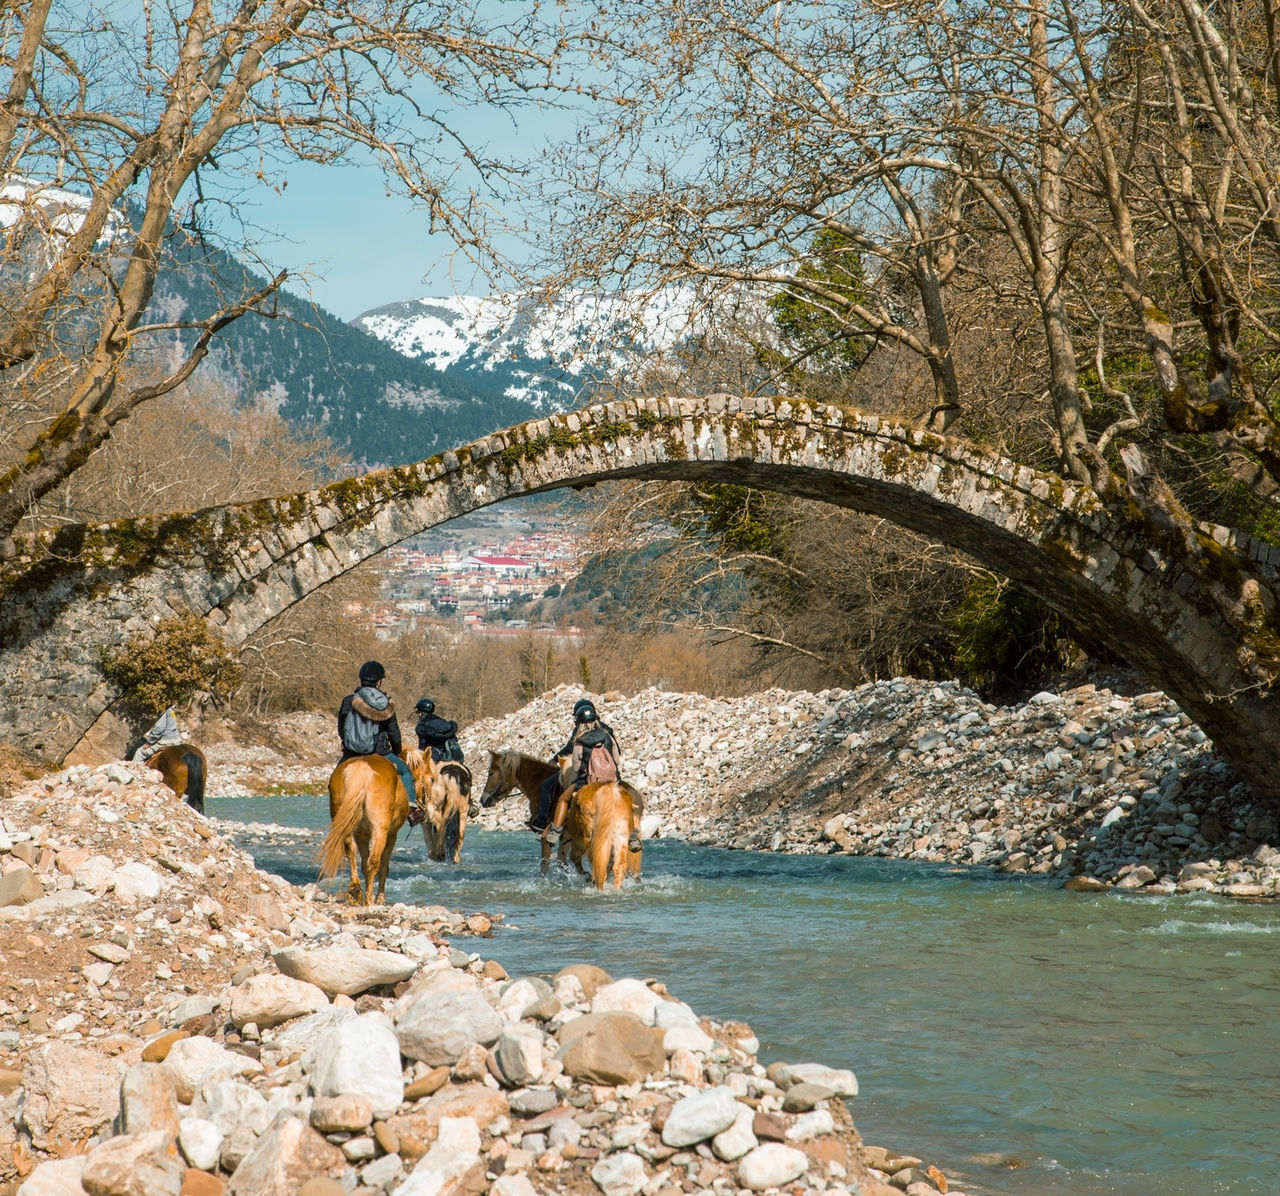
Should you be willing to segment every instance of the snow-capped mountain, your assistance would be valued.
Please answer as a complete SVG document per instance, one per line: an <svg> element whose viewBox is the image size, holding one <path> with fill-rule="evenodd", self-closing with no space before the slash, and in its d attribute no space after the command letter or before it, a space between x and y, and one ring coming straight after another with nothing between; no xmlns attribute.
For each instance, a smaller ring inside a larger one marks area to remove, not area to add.
<svg viewBox="0 0 1280 1196"><path fill-rule="evenodd" d="M693 309L692 296L675 290L639 304L629 297L577 291L550 301L535 295L500 294L487 297L426 297L389 304L361 314L352 323L409 357L419 360L456 379L470 378L489 392L499 390L511 403L528 405L529 416L571 408L588 398L595 383L637 357L668 349L689 334Z"/></svg>

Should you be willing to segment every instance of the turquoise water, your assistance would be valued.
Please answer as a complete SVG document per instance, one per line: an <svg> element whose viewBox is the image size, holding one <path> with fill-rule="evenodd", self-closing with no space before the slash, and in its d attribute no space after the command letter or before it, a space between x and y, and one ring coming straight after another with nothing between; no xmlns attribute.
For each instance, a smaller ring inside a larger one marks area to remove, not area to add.
<svg viewBox="0 0 1280 1196"><path fill-rule="evenodd" d="M1153 898L1071 894L1044 882L900 861L730 852L656 840L645 847L645 878L616 894L583 890L576 877L539 878L533 835L470 830L460 867L429 863L419 834L402 835L391 867L390 899L506 915L491 941L460 943L502 963L510 973L551 972L572 962L595 962L616 976L657 977L704 1016L747 1021L760 1040L760 1060L818 1061L855 1070L862 1093L849 1104L864 1140L924 1156L970 1193L1164 1194L1280 1192L1280 906L1241 904L1205 895ZM207 808L214 817L305 828L310 832L261 836L245 825L241 841L263 867L301 884L315 878L309 856L328 815L323 798L211 799Z"/></svg>

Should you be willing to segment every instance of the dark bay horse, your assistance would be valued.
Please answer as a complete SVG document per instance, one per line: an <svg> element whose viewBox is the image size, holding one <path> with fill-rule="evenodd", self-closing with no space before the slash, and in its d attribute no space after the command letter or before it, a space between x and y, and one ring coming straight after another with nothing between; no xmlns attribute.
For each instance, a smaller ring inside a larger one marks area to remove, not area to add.
<svg viewBox="0 0 1280 1196"><path fill-rule="evenodd" d="M146 764L160 772L164 783L198 812L204 813L204 796L207 771L205 758L199 748L189 744L181 744L162 748L147 759Z"/></svg>
<svg viewBox="0 0 1280 1196"><path fill-rule="evenodd" d="M397 767L381 755L354 756L338 764L329 780L331 826L316 853L321 879L335 876L345 857L349 865L351 877L348 893L351 904L383 904L390 859L398 831L408 818L410 800ZM358 849L364 880L363 887L357 869L356 855Z"/></svg>
<svg viewBox="0 0 1280 1196"><path fill-rule="evenodd" d="M489 808L518 788L528 800L530 820L538 816L541 785L547 778L557 773L559 765L512 750L496 751L489 749L490 767L480 798L481 807Z"/></svg>

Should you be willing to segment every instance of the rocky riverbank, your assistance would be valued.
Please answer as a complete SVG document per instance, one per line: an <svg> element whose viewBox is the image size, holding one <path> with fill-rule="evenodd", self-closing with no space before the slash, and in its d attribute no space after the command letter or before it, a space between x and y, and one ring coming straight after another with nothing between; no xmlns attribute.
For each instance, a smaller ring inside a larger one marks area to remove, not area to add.
<svg viewBox="0 0 1280 1196"><path fill-rule="evenodd" d="M1075 888L1167 892L1209 891L1253 899L1280 897L1280 826L1275 813L1256 804L1197 726L1161 693L1123 693L1092 683L1040 694L1017 706L994 706L958 684L896 679L845 690L812 693L775 690L731 700L650 689L632 696L599 694L603 712L623 743L626 778L645 790L645 833L740 849L798 852L839 852L935 861L1043 876ZM258 744L219 728L222 742L208 744L211 794L323 791L334 757L332 719L319 714L280 718ZM511 715L463 728L461 739L480 786L487 773L487 749L512 748L543 758L563 744L580 691L566 687L541 696ZM515 830L529 815L517 793L480 817L483 826Z"/></svg>
<svg viewBox="0 0 1280 1196"><path fill-rule="evenodd" d="M400 906L355 910L313 885L300 889L268 874L138 767L117 763L63 770L10 790L0 827L0 1091L0 1191L36 1196L216 1196L220 1193L302 1196L529 1196L551 1192L635 1196L768 1191L930 1195L949 1186L940 1166L859 1141L855 1077L814 1061L761 1063L749 1027L698 1016L654 979L610 978L586 963L551 975L510 978L481 952L491 914ZM773 691L732 701L661 692L598 696L624 747L628 775L646 790L645 832L746 849L888 855L1029 873L1071 887L1273 898L1280 892L1275 816L1253 804L1197 728L1160 694L1125 695L1091 684L1039 695L1016 707L993 707L959 686L900 680L814 694ZM322 789L334 761L331 718L304 714L256 730L204 726L212 795ZM465 729L464 744L482 784L487 748L514 747L542 757L567 730L575 689L548 693L515 714ZM528 811L516 795L481 816L488 826L519 827Z"/></svg>
<svg viewBox="0 0 1280 1196"><path fill-rule="evenodd" d="M493 921L486 914L401 906L354 908L257 870L251 859L136 766L67 769L24 785L5 800L0 832L0 1096L0 1190L25 1196L529 1196L554 1192L617 1196L771 1192L929 1196L948 1187L944 1172L921 1160L860 1142L846 1099L856 1108L856 1077L818 1062L760 1063L749 1027L700 1016L653 979L613 978L585 963L548 976L509 977L479 951Z"/></svg>
<svg viewBox="0 0 1280 1196"><path fill-rule="evenodd" d="M616 730L625 750L627 778L645 789L646 832L741 849L799 852L837 852L936 861L1044 876L1079 889L1121 888L1158 893L1208 891L1249 898L1280 897L1277 815L1257 805L1193 723L1161 693L1126 695L1092 684L1038 694L1019 706L995 706L955 683L898 679L865 685L853 691L789 692L776 690L728 701L650 689L632 697L602 695L603 715ZM463 741L481 779L487 748L511 747L542 757L567 732L578 691L566 689L543 696L506 718L469 727ZM519 796L481 820L510 828L528 816Z"/></svg>

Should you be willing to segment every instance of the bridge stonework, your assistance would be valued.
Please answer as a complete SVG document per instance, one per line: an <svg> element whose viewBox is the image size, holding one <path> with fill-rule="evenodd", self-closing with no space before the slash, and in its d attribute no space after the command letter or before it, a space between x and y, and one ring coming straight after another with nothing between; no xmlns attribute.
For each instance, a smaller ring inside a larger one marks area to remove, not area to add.
<svg viewBox="0 0 1280 1196"><path fill-rule="evenodd" d="M1112 513L1093 491L1029 469L959 441L841 409L786 400L713 395L700 398L623 401L527 423L422 462L336 483L306 494L175 516L69 529L23 546L20 556L0 567L0 739L55 760L110 757L122 751L127 728L111 712L120 695L102 674L102 654L178 612L203 615L232 647L240 644L271 619L328 581L409 536L509 497L614 479L702 480L750 485L872 513L964 551L1039 597L1145 674L1195 718L1260 797L1280 806L1280 712L1270 686L1260 682L1220 584L1183 570L1137 527ZM1265 609L1275 591L1276 549L1206 528L1206 544L1222 555L1233 592L1243 579Z"/></svg>

